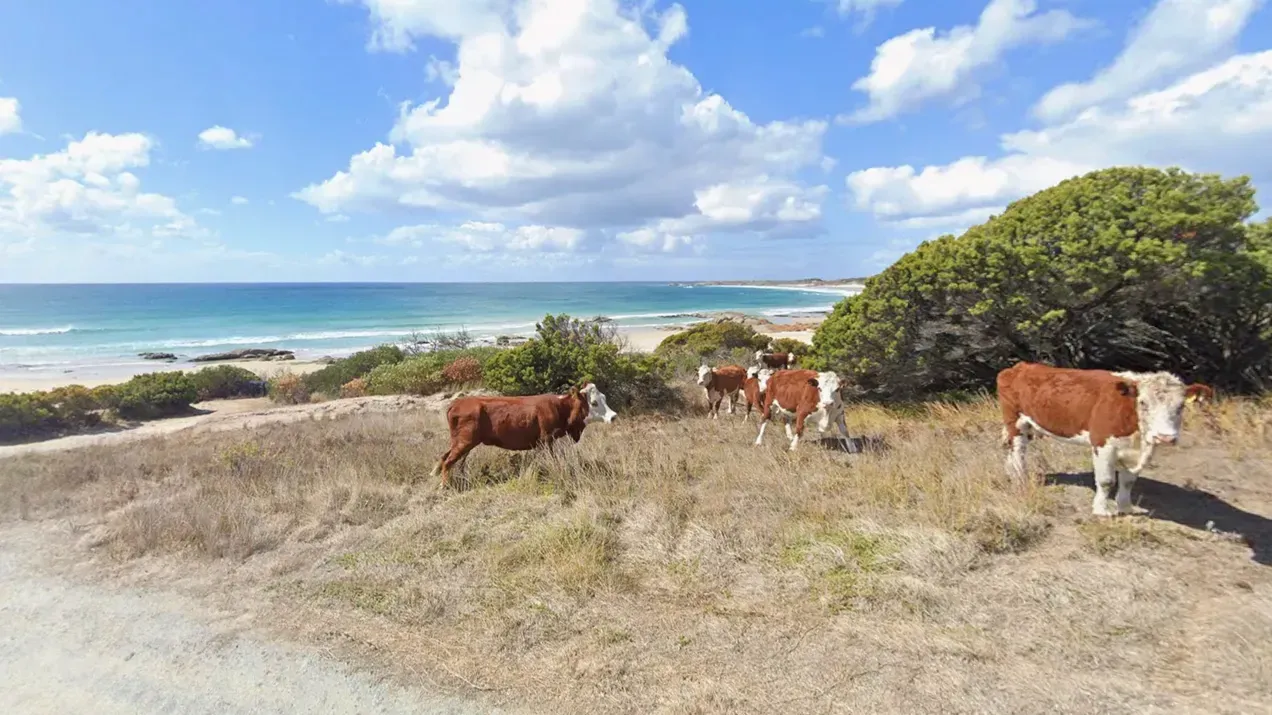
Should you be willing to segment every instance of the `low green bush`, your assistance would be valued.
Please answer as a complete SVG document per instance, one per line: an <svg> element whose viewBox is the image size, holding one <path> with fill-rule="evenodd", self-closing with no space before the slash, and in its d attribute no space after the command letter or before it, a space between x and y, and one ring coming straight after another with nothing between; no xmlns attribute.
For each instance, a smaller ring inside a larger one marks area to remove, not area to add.
<svg viewBox="0 0 1272 715"><path fill-rule="evenodd" d="M129 419L153 419L180 413L189 409L190 405L197 400L197 391L189 375L179 371L149 373L135 376L127 382L116 386L111 393L113 402L112 408L122 417Z"/></svg>
<svg viewBox="0 0 1272 715"><path fill-rule="evenodd" d="M304 386L309 393L326 393L330 395L337 395L343 385L356 378L365 378L377 367L399 363L406 357L400 347L393 345L383 345L372 349L355 353L303 377Z"/></svg>
<svg viewBox="0 0 1272 715"><path fill-rule="evenodd" d="M391 364L384 364L377 367L366 377L366 389L369 394L376 395L403 394L428 395L442 390L445 385L440 369L431 355L426 355Z"/></svg>
<svg viewBox="0 0 1272 715"><path fill-rule="evenodd" d="M799 358L811 353L812 346L807 343L791 338L782 337L774 339L768 348L768 352L779 353L793 353Z"/></svg>
<svg viewBox="0 0 1272 715"><path fill-rule="evenodd" d="M587 382L595 382L615 408L639 409L674 408L679 405L679 394L666 384L671 368L666 361L656 355L636 355L620 353L615 329L602 323L571 318L567 315L548 316L536 326L536 337L517 347L499 352L484 366L483 378L486 386L503 394L518 395L558 393Z"/></svg>
<svg viewBox="0 0 1272 715"><path fill-rule="evenodd" d="M672 334L663 340L655 350L656 354L667 356L675 353L686 352L702 357L712 356L721 352L743 349L749 352L766 349L769 345L771 338L758 332L754 328L728 318L715 321L697 324L683 331Z"/></svg>
<svg viewBox="0 0 1272 715"><path fill-rule="evenodd" d="M197 401L217 399L228 399L253 395L254 386L262 379L251 371L236 366L222 365L202 369L191 373L189 377L196 390Z"/></svg>

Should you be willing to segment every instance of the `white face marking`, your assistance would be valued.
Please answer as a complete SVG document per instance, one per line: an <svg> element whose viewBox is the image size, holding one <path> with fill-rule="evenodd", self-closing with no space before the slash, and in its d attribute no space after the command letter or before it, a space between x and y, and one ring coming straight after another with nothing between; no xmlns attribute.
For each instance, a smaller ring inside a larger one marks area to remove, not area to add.
<svg viewBox="0 0 1272 715"><path fill-rule="evenodd" d="M705 386L712 369L705 364L698 368L697 383L701 386Z"/></svg>
<svg viewBox="0 0 1272 715"><path fill-rule="evenodd" d="M774 372L772 369L766 368L758 370L757 374L759 391L762 393L766 391L768 383Z"/></svg>
<svg viewBox="0 0 1272 715"><path fill-rule="evenodd" d="M823 372L818 374L819 406L823 408L829 407L840 402L840 397L839 392L841 385L840 377L835 372Z"/></svg>
<svg viewBox="0 0 1272 715"><path fill-rule="evenodd" d="M605 423L610 423L617 417L617 413L608 406L605 395L592 383L588 383L580 393L589 403L589 413L586 421L590 423L601 421Z"/></svg>
<svg viewBox="0 0 1272 715"><path fill-rule="evenodd" d="M760 370L759 366L752 366L747 369L747 379L757 377Z"/></svg>
<svg viewBox="0 0 1272 715"><path fill-rule="evenodd" d="M1167 372L1145 373L1121 372L1116 375L1135 383L1137 390L1137 413L1142 443L1147 444L1172 444L1177 441L1180 433L1186 388L1179 378Z"/></svg>

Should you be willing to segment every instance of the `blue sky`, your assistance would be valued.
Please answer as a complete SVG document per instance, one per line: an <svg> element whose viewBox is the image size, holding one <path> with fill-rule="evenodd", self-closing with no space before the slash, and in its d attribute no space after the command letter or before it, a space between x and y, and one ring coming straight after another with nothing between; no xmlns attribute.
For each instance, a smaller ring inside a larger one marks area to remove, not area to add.
<svg viewBox="0 0 1272 715"><path fill-rule="evenodd" d="M226 0L216 3L40 1L0 8L0 281L649 280L833 277L874 274L923 239L968 228L1018 198L1090 169L1119 164L1173 165L1272 180L1272 20L1263 0L736 0L732 2L581 0Z"/></svg>

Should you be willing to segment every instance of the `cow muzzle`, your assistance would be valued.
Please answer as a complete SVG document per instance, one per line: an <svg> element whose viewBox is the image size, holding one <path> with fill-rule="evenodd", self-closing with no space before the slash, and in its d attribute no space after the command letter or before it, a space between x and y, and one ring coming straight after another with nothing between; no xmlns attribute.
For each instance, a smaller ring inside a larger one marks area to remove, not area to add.
<svg viewBox="0 0 1272 715"><path fill-rule="evenodd" d="M1176 445L1178 442L1178 435L1170 435L1154 434L1151 440L1153 444L1160 445Z"/></svg>

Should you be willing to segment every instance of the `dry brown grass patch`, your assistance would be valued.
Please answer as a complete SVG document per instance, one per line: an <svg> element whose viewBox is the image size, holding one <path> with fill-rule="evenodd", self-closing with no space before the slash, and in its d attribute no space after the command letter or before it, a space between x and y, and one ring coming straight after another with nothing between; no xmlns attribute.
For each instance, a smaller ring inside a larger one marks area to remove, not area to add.
<svg viewBox="0 0 1272 715"><path fill-rule="evenodd" d="M1272 590L1272 579L1242 545L1201 536L1184 551L1155 548L1165 531L1151 519L1090 520L1090 487L1009 481L1004 474L996 404L984 402L896 410L856 405L847 414L851 433L881 447L852 456L806 441L792 454L776 423L757 449L755 420L640 417L589 427L579 445L561 441L555 454L475 449L452 491L440 492L428 474L448 444L441 415L416 412L279 426L13 460L0 473L0 520L76 518L99 524L93 540L120 558L229 559L279 580L274 596L302 633L341 632L369 643L387 668L406 662L463 691L479 683L513 702L561 712L800 712L847 707L870 712L1052 710L1137 712L1146 705L1176 711L1215 702L1213 692L1198 701L1177 685L1145 685L1146 669L1169 661L1189 609L1204 608L1223 569L1241 570L1247 603L1231 605L1233 618L1257 619ZM1151 477L1218 490L1253 513L1272 504L1272 452L1257 431L1268 410L1256 404L1225 401L1187 419L1185 448L1162 451ZM1090 472L1088 451L1040 441L1030 456L1033 472ZM1136 568L1127 570L1123 554L1134 549Z"/></svg>

